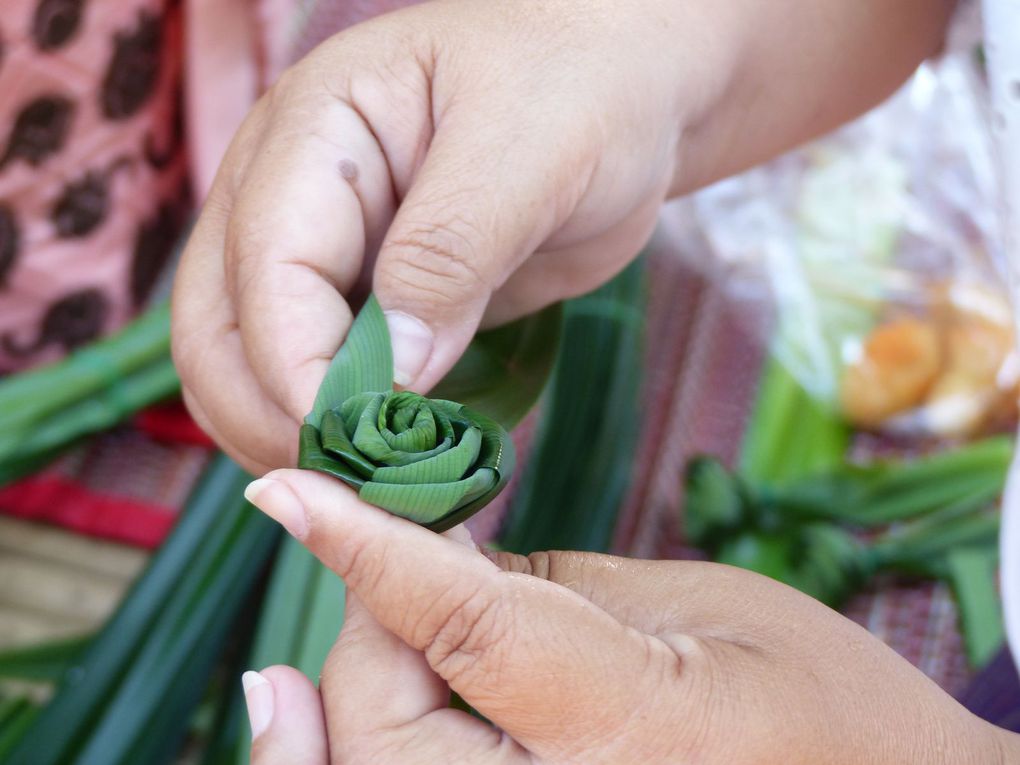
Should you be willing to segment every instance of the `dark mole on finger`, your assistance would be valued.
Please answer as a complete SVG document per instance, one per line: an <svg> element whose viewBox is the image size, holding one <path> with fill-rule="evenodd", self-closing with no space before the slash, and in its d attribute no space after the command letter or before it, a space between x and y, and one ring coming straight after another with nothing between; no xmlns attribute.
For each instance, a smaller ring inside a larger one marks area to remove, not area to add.
<svg viewBox="0 0 1020 765"><path fill-rule="evenodd" d="M341 159L338 164L338 169L341 176L343 178L348 182L352 184L357 181L359 174L359 170L357 164L353 161L349 159Z"/></svg>

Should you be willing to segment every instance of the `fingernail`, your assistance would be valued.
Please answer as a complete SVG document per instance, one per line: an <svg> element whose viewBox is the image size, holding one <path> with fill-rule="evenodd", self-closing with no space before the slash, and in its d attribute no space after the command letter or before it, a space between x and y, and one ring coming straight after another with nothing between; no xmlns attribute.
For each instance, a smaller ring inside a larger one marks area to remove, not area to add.
<svg viewBox="0 0 1020 765"><path fill-rule="evenodd" d="M285 484L274 479L260 478L250 483L246 488L244 494L246 499L284 527L291 535L300 540L304 539L308 532L308 522L303 505L291 489Z"/></svg>
<svg viewBox="0 0 1020 765"><path fill-rule="evenodd" d="M241 680L244 692L251 730L252 738L255 739L267 729L271 722L274 710L274 697L272 685L260 673L253 671L247 671L242 674Z"/></svg>
<svg viewBox="0 0 1020 765"><path fill-rule="evenodd" d="M386 311L385 316L391 338L394 366L394 381L397 385L406 386L410 384L420 375L431 353L433 345L433 336L429 328L418 319L399 311Z"/></svg>

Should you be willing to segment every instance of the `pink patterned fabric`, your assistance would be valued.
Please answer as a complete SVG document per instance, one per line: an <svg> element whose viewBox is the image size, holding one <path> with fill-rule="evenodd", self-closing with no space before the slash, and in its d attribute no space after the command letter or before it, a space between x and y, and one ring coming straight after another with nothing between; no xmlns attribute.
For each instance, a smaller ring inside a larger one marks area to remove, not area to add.
<svg viewBox="0 0 1020 765"><path fill-rule="evenodd" d="M232 135L257 97L296 56L341 29L375 14L408 4L405 0L355 0L317 3L298 0L5 0L0 18L0 374L47 362L120 326L148 296L189 213L189 181L197 199L204 197Z"/></svg>
<svg viewBox="0 0 1020 765"><path fill-rule="evenodd" d="M181 18L179 6L165 0L4 0L0 23L0 319L0 370L11 370L51 360L121 324L146 297L167 256L185 215L185 161L179 116Z"/></svg>

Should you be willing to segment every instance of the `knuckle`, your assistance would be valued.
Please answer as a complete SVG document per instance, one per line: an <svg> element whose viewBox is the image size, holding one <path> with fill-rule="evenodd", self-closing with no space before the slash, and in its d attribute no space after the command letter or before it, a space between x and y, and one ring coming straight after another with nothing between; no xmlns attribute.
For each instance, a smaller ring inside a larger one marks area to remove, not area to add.
<svg viewBox="0 0 1020 765"><path fill-rule="evenodd" d="M314 541L322 545L327 560L339 561L338 565L333 566L334 570L347 584L353 592L374 592L381 587L390 562L390 554L385 544L373 544L363 540L343 539L334 534L325 533L322 538ZM313 524L312 535L316 534Z"/></svg>
<svg viewBox="0 0 1020 765"><path fill-rule="evenodd" d="M450 683L454 683L469 672L480 668L487 674L498 674L509 643L508 638L513 620L510 613L511 603L501 592L490 587L482 587L474 591L447 611L447 616L430 630L426 630L424 655L435 671Z"/></svg>
<svg viewBox="0 0 1020 765"><path fill-rule="evenodd" d="M428 292L436 303L460 305L463 294L491 288L475 243L477 236L458 233L455 226L436 225L412 228L386 244L388 266L380 276L384 282L388 280L396 286L413 288L417 291Z"/></svg>

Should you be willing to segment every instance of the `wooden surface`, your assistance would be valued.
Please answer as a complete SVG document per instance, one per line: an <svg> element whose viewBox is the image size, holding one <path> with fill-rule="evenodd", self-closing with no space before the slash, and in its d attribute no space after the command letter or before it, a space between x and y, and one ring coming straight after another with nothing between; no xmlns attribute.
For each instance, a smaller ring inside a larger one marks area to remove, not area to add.
<svg viewBox="0 0 1020 765"><path fill-rule="evenodd" d="M54 527L12 519L0 516L0 649L90 633L103 624L148 558L148 552L118 544L84 537Z"/></svg>

